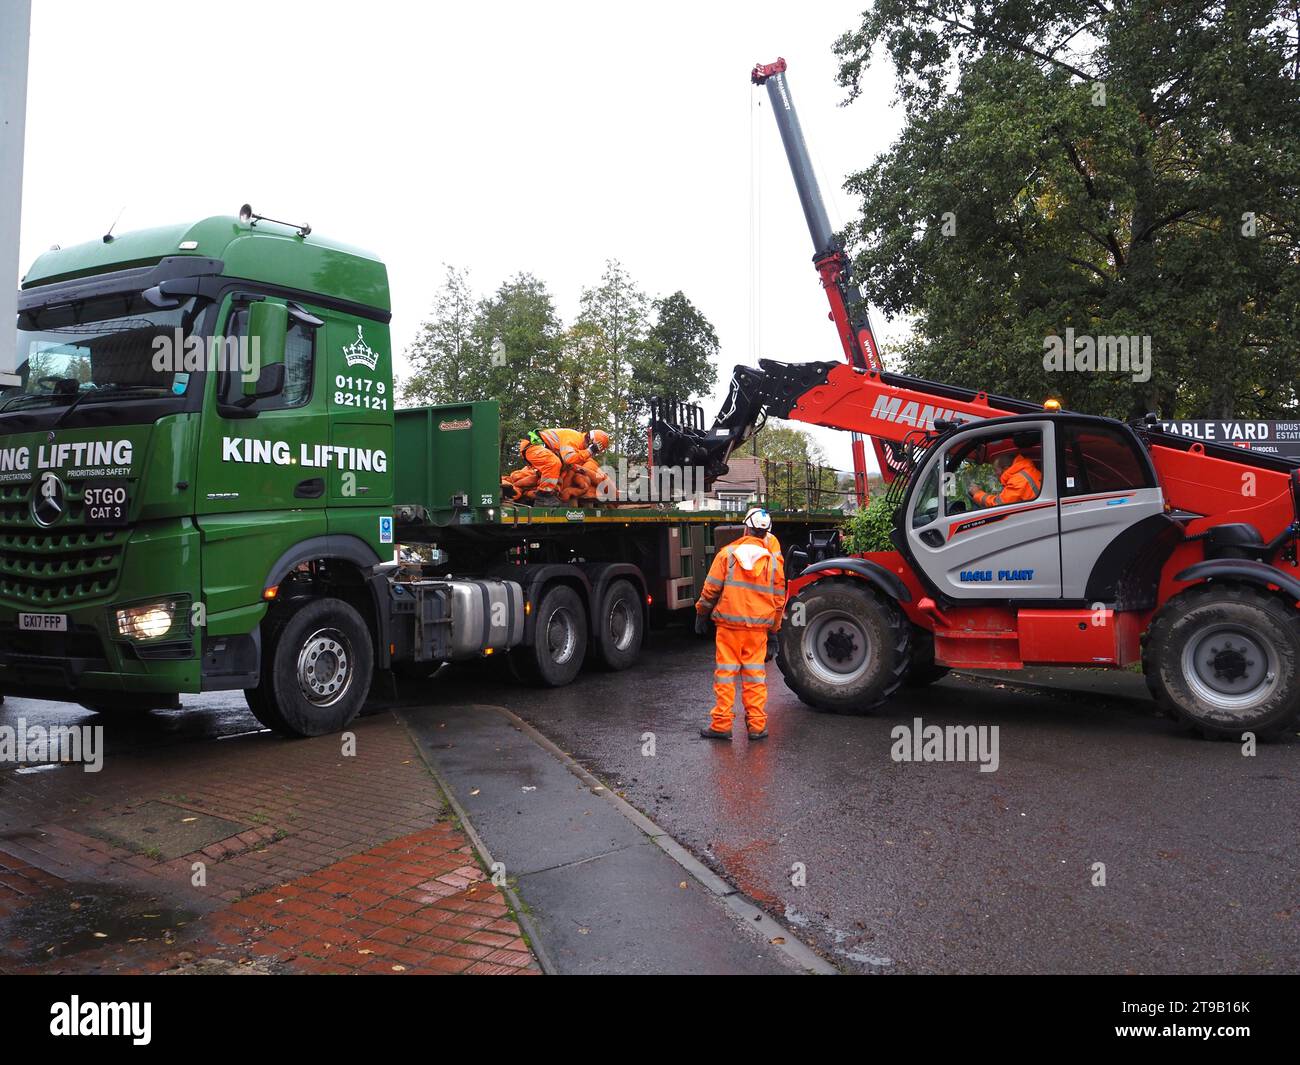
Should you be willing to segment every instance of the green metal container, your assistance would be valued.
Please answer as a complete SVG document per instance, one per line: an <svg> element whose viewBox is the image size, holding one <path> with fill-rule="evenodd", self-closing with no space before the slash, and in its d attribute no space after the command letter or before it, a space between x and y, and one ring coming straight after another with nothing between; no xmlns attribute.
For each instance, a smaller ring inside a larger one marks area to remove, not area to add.
<svg viewBox="0 0 1300 1065"><path fill-rule="evenodd" d="M499 407L495 401L475 401L397 410L395 414L395 503L400 506L418 506L427 510L434 525L471 524L498 520L500 501L500 477L498 443Z"/></svg>

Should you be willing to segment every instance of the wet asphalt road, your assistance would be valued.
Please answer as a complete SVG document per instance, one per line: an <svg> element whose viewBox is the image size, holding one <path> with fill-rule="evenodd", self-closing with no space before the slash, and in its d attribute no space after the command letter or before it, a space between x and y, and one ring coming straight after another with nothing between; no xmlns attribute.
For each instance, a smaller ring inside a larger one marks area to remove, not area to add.
<svg viewBox="0 0 1300 1065"><path fill-rule="evenodd" d="M843 717L813 713L796 700L773 669L769 706L771 739L752 746L741 735L729 746L696 737L711 702L712 646L682 635L661 632L641 665L622 675L589 674L570 689L524 692L468 673L448 678L440 697L507 704L847 971L866 972L1300 972L1300 740L1293 736L1243 758L1240 745L1196 740L1156 715L1150 701L1021 692L993 680L946 679L927 689L907 691L878 716ZM1000 768L983 774L975 764L893 762L890 730L917 717L927 724L998 725ZM795 862L807 869L805 886L791 884ZM1092 886L1097 861L1105 864L1105 886ZM655 734L655 756L642 755L647 731Z"/></svg>
<svg viewBox="0 0 1300 1065"><path fill-rule="evenodd" d="M542 691L515 686L496 668L447 669L416 697L435 716L441 704L502 704L526 719L847 972L1300 972L1300 785L1300 741L1295 737L1260 746L1255 758L1242 757L1240 745L1195 740L1155 715L1147 700L1023 691L994 680L947 679L928 689L906 692L875 717L839 717L814 713L797 702L772 670L768 742L709 743L695 736L711 701L712 645L672 632L658 634L639 666L623 674L586 673L572 688ZM208 742L258 729L239 693L186 698L187 709L105 722L108 751ZM999 769L984 774L975 764L894 762L890 730L918 717L926 724L999 726ZM0 723L103 722L76 708L12 699L0 707ZM1095 886L1097 862L1104 863L1105 886ZM791 883L800 866L807 882Z"/></svg>

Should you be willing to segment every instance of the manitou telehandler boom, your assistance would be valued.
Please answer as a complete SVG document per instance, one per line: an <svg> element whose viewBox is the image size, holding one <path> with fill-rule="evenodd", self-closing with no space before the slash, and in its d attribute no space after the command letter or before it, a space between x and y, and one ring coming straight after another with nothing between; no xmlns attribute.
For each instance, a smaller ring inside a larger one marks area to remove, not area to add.
<svg viewBox="0 0 1300 1065"><path fill-rule="evenodd" d="M786 61L779 57L774 63L756 65L751 73L752 84L765 86L795 183L814 248L813 260L830 305L830 317L836 327L846 361L852 366L863 369L884 369L871 324L868 304L852 280L850 260L830 226L827 211L816 179L786 76ZM859 504L867 502L867 471L862 434L853 433L852 438L855 483ZM897 461L897 453L885 447L877 438L874 445L882 474L887 481L892 480Z"/></svg>
<svg viewBox="0 0 1300 1065"><path fill-rule="evenodd" d="M844 557L836 539L787 550L790 593L778 660L788 685L807 704L823 710L865 713L906 684L927 684L951 668L1007 670L1031 664L1119 667L1141 662L1151 692L1164 707L1205 735L1227 737L1282 731L1300 716L1300 585L1295 545L1300 524L1300 463L1226 446L1196 442L1161 430L1154 415L1136 425L883 371L850 357L846 362L762 363L736 369L727 402L708 431L657 421L653 426L655 463L703 465L706 479L725 473L727 457L770 415L872 436L897 473L884 503L893 507L892 549ZM1008 460L1029 472L1016 493L1002 493L991 468ZM833 308L851 306L837 283L826 283ZM773 67L758 67L754 77L782 74ZM796 178L809 213L808 187Z"/></svg>

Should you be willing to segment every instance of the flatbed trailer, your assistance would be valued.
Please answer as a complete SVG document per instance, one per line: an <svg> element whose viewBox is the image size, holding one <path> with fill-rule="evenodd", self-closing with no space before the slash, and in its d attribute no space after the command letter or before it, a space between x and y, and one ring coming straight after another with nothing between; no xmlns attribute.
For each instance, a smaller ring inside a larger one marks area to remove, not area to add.
<svg viewBox="0 0 1300 1065"><path fill-rule="evenodd" d="M568 684L576 675L585 656L603 669L624 669L634 663L648 629L694 608L716 548L739 533L738 513L697 508L689 501L642 505L617 503L593 507L539 507L499 501L498 412L495 403L477 401L396 411L397 499L410 501L395 506L395 538L404 544L436 547L439 561L418 567L421 579L436 582L472 574L521 586L525 620L519 642L510 653L511 666L522 679L550 685ZM838 511L803 512L772 511L774 531L782 543L804 544L819 536L827 539L843 517ZM435 651L412 647L408 656L413 662L436 661Z"/></svg>

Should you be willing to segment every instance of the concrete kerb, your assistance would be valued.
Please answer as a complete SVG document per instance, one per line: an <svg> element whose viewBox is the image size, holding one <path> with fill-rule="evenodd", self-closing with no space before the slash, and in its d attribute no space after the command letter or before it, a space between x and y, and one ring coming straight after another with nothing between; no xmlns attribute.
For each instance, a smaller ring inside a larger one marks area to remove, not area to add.
<svg viewBox="0 0 1300 1065"><path fill-rule="evenodd" d="M426 768L445 798L483 865L490 872L496 862L448 783L426 755L423 747L400 714L394 714L397 719L410 738ZM501 891L509 903L515 917L525 934L529 944L544 974L556 975L558 971L547 951L538 931L513 888L507 882L500 885Z"/></svg>
<svg viewBox="0 0 1300 1065"><path fill-rule="evenodd" d="M498 713L559 761L595 795L613 803L622 814L683 868L688 874L721 900L734 916L768 936L769 942L803 969L818 975L839 975L839 970L797 938L786 928L759 908L701 862L661 827L619 796L534 727L504 707L482 704L471 704L474 710L485 710ZM486 853L457 803L455 808L472 840ZM435 777L445 792L450 792L435 771Z"/></svg>

